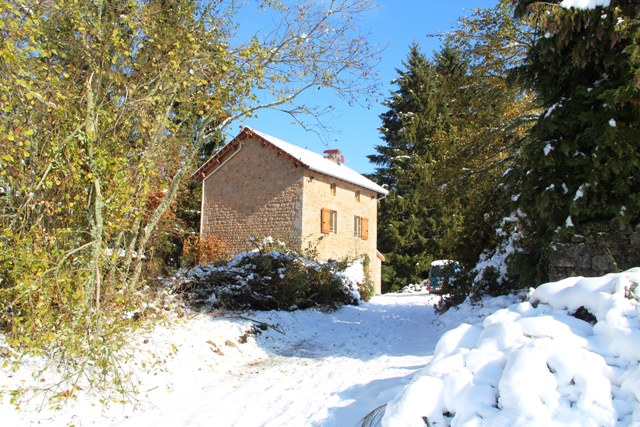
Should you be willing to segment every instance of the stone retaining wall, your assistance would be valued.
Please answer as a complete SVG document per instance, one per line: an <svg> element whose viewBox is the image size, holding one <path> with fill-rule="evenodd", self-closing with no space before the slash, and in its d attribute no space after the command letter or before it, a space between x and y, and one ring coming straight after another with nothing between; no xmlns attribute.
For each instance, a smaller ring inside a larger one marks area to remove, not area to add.
<svg viewBox="0 0 640 427"><path fill-rule="evenodd" d="M579 235L573 235L568 241L560 242L554 242L553 246L555 250L551 253L549 261L549 280L554 281L573 276L595 277L614 272L623 271L630 268L640 266L640 224L634 229L630 226L626 226L618 233L593 233L587 236Z"/></svg>

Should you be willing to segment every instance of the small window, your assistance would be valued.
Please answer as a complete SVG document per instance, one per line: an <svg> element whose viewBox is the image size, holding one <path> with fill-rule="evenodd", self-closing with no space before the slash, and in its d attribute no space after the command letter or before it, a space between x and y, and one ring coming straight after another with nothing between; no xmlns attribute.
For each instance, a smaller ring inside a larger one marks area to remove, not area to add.
<svg viewBox="0 0 640 427"><path fill-rule="evenodd" d="M333 184L330 184L330 191L332 196L335 196L336 194L337 185L335 183L331 183Z"/></svg>
<svg viewBox="0 0 640 427"><path fill-rule="evenodd" d="M354 216L354 237L358 237L364 240L368 240L368 218L358 217L360 216Z"/></svg>
<svg viewBox="0 0 640 427"><path fill-rule="evenodd" d="M321 232L325 234L332 233L337 234L337 212L326 208L321 209Z"/></svg>
<svg viewBox="0 0 640 427"><path fill-rule="evenodd" d="M330 214L330 231L335 234L337 234L337 211L331 211Z"/></svg>
<svg viewBox="0 0 640 427"><path fill-rule="evenodd" d="M356 202L360 202L361 200L361 195L360 191L356 191L355 194L355 198Z"/></svg>

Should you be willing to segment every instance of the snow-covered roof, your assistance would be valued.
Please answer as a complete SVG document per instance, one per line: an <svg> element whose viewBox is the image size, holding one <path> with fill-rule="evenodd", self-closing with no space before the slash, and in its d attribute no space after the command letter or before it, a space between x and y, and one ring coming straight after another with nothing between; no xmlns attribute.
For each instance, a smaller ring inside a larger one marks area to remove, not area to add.
<svg viewBox="0 0 640 427"><path fill-rule="evenodd" d="M200 179L207 175L211 166L215 160L229 150L234 143L248 137L256 137L262 141L270 144L290 157L292 161L299 163L311 170L317 172L351 183L364 188L369 189L381 194L387 195L388 191L384 188L343 164L339 164L326 158L321 155L271 136L246 126L241 133L237 136L210 159L195 172L192 177L196 179Z"/></svg>

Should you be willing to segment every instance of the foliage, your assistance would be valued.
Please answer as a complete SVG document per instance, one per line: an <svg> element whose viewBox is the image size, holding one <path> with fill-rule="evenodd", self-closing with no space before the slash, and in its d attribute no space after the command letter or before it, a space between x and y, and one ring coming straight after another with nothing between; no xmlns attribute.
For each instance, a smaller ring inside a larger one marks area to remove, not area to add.
<svg viewBox="0 0 640 427"><path fill-rule="evenodd" d="M536 101L544 110L529 134L530 141L523 150L517 166L511 175L513 192L520 195L516 205L526 216L524 222L529 237L526 243L531 249L530 254L517 260L522 265L511 270L519 274L533 266L541 264L556 233L568 228L578 232L598 223L610 223L613 229L619 228L618 223L637 223L640 219L640 181L636 172L640 163L638 147L640 110L640 69L638 43L640 6L637 2L612 0L608 7L599 6L593 9L566 9L558 6L558 1L547 2L517 1L519 13L536 19L539 36L528 52L527 61L519 71L522 79L526 80L536 93ZM546 281L545 272L541 271L533 280Z"/></svg>
<svg viewBox="0 0 640 427"><path fill-rule="evenodd" d="M365 280L361 283L358 283L358 292L360 296L360 299L366 302L370 300L375 294L375 288L369 272L370 262L371 262L369 257L366 253L363 257L363 268L365 276ZM338 262L338 269L343 270L345 269L347 265L342 266Z"/></svg>
<svg viewBox="0 0 640 427"><path fill-rule="evenodd" d="M383 404L370 412L361 419L356 425L356 427L372 427L376 426L381 425L382 417L383 419L386 410L387 404Z"/></svg>
<svg viewBox="0 0 640 427"><path fill-rule="evenodd" d="M216 263L221 261L227 257L227 251L225 250L224 243L222 242L214 236L210 236L203 240L200 235L190 235L184 240L183 249L182 262L183 266L204 265Z"/></svg>
<svg viewBox="0 0 640 427"><path fill-rule="evenodd" d="M179 272L174 292L180 294L193 306L199 308L223 308L229 310L292 310L312 308L331 310L345 304L358 304L358 300L337 274L339 263L331 262L321 264L310 260L295 252L288 251L271 239L265 244L260 244L258 250L237 255L229 263L199 267L192 270Z"/></svg>
<svg viewBox="0 0 640 427"><path fill-rule="evenodd" d="M380 129L386 145L375 147L379 154L368 156L378 167L372 178L381 184L389 187L390 195L381 201L378 225L378 247L387 260L382 266L383 292L396 291L409 281L418 281L428 270L432 255L441 252L436 238L443 230L443 210L427 193L432 187L435 162L441 160L444 154L442 145L438 144L438 135L446 133L449 126L446 102L439 96L438 87L445 79L419 50L418 46L413 44L405 64L406 71L398 70L399 78L395 81L399 88L385 103L390 109L381 116L383 125Z"/></svg>
<svg viewBox="0 0 640 427"><path fill-rule="evenodd" d="M462 58L469 66L462 93L456 96L467 100L455 112L457 135L449 136L452 141L449 158L438 167L440 192L434 192L440 203L451 204L460 225L456 231L443 238L444 258L457 260L468 267L474 266L482 253L497 246L501 238L496 232L505 217L510 216L512 194L505 186L505 173L514 167L531 125L537 114L532 94L515 74L534 38L530 19L516 20L513 16L513 8L508 0L502 0L491 9L476 9L472 15L461 19L453 30L441 36L445 42L457 48Z"/></svg>
<svg viewBox="0 0 640 427"><path fill-rule="evenodd" d="M199 236L200 228L200 222L201 196L202 186L200 182L191 179L181 182L176 193L175 199L169 206L167 211L161 218L151 239L152 242L144 272L146 277L155 277L159 275L169 275L175 273L179 268L196 264L212 263L224 257L224 249L219 241L212 237L201 243ZM200 148L197 157L199 161L204 162L224 143L219 130L214 129L208 131L207 141ZM159 205L155 203L154 208Z"/></svg>
<svg viewBox="0 0 640 427"><path fill-rule="evenodd" d="M87 360L114 374L118 368L112 357L121 341L119 334L136 324L127 313L137 312L142 303L145 274L158 272L156 261L179 254L188 218L179 218L180 209L172 209L186 173L231 120L256 113L260 108L277 107L296 115L314 110L296 105L297 95L314 87L328 87L350 100L372 89L371 65L375 55L363 34L353 31L353 21L369 10L370 2L341 0L324 4L308 1L291 6L275 2L261 2L259 7L281 13L282 23L242 44L232 42L239 4L224 2L112 0L108 1L64 0L53 2L1 0L0 5L0 189L0 323L13 348L44 353L74 372L82 371ZM256 90L264 90L271 97L268 103L258 102Z"/></svg>
<svg viewBox="0 0 640 427"><path fill-rule="evenodd" d="M440 290L441 298L435 307L435 312L438 314L443 314L451 308L459 305L466 301L470 293L472 292L474 280L476 273L475 271L464 270L456 274L455 277L447 277L442 282L442 286Z"/></svg>
<svg viewBox="0 0 640 427"><path fill-rule="evenodd" d="M476 9L471 17L461 19L454 30L442 35L443 47L430 61L414 44L396 82L399 87L385 103L390 109L380 117L384 123L380 130L387 145L375 147L379 154L369 157L378 167L371 178L390 188L390 195L381 202L378 236L380 250L388 260L383 266L383 289L387 291L399 289L405 284L419 282L426 274L433 259L455 259L468 266L474 265L483 250L497 243L495 227L510 210L510 196L503 189L503 175L515 160L534 111L531 96L512 76L512 72L521 62L533 35L526 23L514 20L509 2L505 0L492 9Z"/></svg>

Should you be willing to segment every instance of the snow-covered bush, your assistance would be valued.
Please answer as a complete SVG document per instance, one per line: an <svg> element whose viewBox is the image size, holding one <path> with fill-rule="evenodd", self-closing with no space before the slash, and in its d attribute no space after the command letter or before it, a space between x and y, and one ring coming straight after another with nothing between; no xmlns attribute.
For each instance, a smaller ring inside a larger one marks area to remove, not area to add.
<svg viewBox="0 0 640 427"><path fill-rule="evenodd" d="M291 310L315 307L322 309L333 309L346 304L358 304L360 297L359 286L365 283L364 270L361 259L352 263L342 262L333 262L321 263L307 259L294 252L278 251L266 252L261 245L258 250L239 254L225 265L200 266L187 270L181 270L173 279L174 292L181 294L188 302L197 307L222 308L233 310Z"/></svg>
<svg viewBox="0 0 640 427"><path fill-rule="evenodd" d="M508 269L517 259L511 257L522 252L520 245L522 235L520 222L522 215L521 211L501 219L500 225L496 230L496 235L501 241L494 249L483 252L474 267L468 270L452 271L453 279L443 281L441 292L443 297L436 307L437 313L443 313L452 307L457 306L468 300L472 303L476 303L486 296L496 297L502 295L507 295L520 292L522 285L510 275Z"/></svg>

